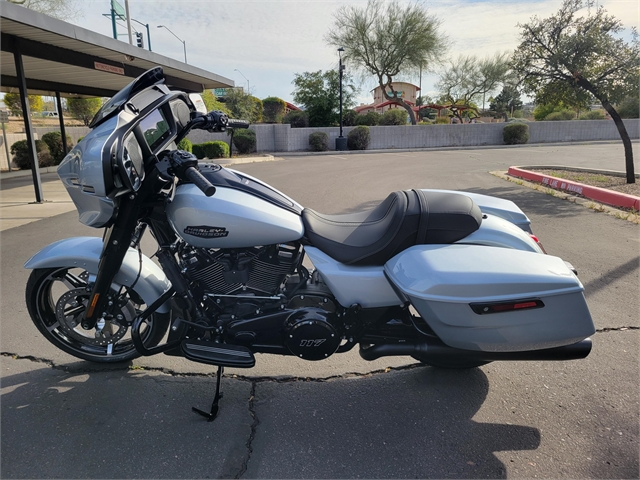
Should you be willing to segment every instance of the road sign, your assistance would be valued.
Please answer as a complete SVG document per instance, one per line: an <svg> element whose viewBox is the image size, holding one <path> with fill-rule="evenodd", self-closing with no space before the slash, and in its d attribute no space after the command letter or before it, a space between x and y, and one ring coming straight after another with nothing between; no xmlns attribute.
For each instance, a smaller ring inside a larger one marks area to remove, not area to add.
<svg viewBox="0 0 640 480"><path fill-rule="evenodd" d="M214 95L217 97L222 97L226 96L226 88L215 88L214 91Z"/></svg>
<svg viewBox="0 0 640 480"><path fill-rule="evenodd" d="M9 119L9 116L7 111L5 110L0 110L0 122L3 123L8 123Z"/></svg>
<svg viewBox="0 0 640 480"><path fill-rule="evenodd" d="M125 20L126 18L125 10L123 6L116 0L111 0L111 7L113 11L121 20Z"/></svg>

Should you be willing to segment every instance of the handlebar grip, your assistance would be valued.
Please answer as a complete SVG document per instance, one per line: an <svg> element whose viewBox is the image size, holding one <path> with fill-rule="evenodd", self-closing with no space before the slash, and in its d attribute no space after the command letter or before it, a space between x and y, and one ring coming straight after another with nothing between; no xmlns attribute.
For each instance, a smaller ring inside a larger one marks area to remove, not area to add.
<svg viewBox="0 0 640 480"><path fill-rule="evenodd" d="M245 129L249 128L250 124L250 122L245 120L231 119L230 120L229 118L227 127L232 128L241 128Z"/></svg>
<svg viewBox="0 0 640 480"><path fill-rule="evenodd" d="M190 181L198 188L208 197L209 197L215 194L216 190L215 186L210 183L196 168L192 167L188 167L185 171L184 176Z"/></svg>

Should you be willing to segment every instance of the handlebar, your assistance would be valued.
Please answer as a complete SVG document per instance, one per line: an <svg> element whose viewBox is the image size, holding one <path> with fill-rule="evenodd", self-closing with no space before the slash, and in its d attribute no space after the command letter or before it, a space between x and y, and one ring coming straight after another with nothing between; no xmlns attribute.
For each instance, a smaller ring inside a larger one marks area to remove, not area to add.
<svg viewBox="0 0 640 480"><path fill-rule="evenodd" d="M205 194L205 196L209 197L215 194L216 190L215 186L210 183L196 168L192 167L187 167L184 172L184 176L190 181Z"/></svg>
<svg viewBox="0 0 640 480"><path fill-rule="evenodd" d="M216 189L197 169L198 162L197 158L192 154L188 152L180 150L173 151L166 151L162 154L169 163L170 168L168 173L174 175L182 180L187 180L194 184L199 189L208 197L215 195Z"/></svg>

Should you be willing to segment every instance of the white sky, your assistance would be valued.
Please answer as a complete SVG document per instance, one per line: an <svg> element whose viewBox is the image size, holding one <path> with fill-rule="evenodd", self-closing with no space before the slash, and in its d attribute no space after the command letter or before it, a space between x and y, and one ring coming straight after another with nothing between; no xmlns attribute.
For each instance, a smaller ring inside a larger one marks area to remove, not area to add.
<svg viewBox="0 0 640 480"><path fill-rule="evenodd" d="M365 6L365 0L129 0L130 17L150 26L152 51L180 60L184 59L182 43L167 31L155 27L164 24L186 43L188 63L234 80L237 86L247 87L247 81L236 69L248 79L251 93L261 99L273 95L292 102L293 78L295 73L337 68L337 51L325 43L324 38L333 23L333 15L341 5L350 4ZM427 11L441 19L443 33L452 41L448 57L454 59L461 54L488 56L503 51L511 51L517 46L519 33L517 23L526 23L534 14L543 18L557 12L562 0L424 0ZM112 37L111 19L100 15L109 12L110 0L78 0L82 15L72 22L96 32ZM599 0L598 3L623 22L629 37L629 29L640 24L640 2L636 0ZM436 75L422 75L423 93L433 95ZM357 103L371 103L369 91L375 84L369 80L361 88ZM119 28L120 40L128 41L125 28ZM146 29L132 21L133 26L144 33L146 47ZM404 79L418 84L418 77Z"/></svg>

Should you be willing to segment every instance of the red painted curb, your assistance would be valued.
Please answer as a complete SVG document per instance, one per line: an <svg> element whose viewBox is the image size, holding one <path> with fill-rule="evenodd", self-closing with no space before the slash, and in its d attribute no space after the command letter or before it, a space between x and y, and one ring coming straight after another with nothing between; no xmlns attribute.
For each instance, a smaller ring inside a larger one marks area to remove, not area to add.
<svg viewBox="0 0 640 480"><path fill-rule="evenodd" d="M532 171L521 169L517 167L510 167L508 171L509 175L522 178L528 180L539 182L550 187L579 194L587 198L606 204L617 207L628 208L632 208L637 211L640 210L640 197L591 186L568 180L537 173Z"/></svg>

